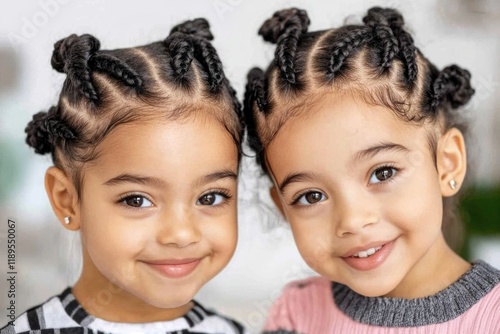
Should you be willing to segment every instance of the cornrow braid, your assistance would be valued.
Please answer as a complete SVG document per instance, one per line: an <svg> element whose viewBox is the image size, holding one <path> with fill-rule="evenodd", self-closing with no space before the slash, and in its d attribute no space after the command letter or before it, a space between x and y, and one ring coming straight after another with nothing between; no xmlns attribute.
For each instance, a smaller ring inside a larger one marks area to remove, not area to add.
<svg viewBox="0 0 500 334"><path fill-rule="evenodd" d="M417 78L418 72L417 60L416 55L417 50L415 46L412 38L410 34L404 30L400 28L394 28L395 35L396 35L399 41L400 49L400 57L404 60L405 68L405 73L406 83L407 87L411 89L414 85Z"/></svg>
<svg viewBox="0 0 500 334"><path fill-rule="evenodd" d="M248 133L247 140L250 148L257 153L257 163L261 164L262 168L266 168L263 163L261 154L263 150L263 144L259 137L257 129L257 122L253 113L254 103L256 104L259 112L267 113L268 111L267 94L265 73L259 68L252 68L247 77L247 82L244 99L244 109L245 125Z"/></svg>
<svg viewBox="0 0 500 334"><path fill-rule="evenodd" d="M329 53L331 55L326 72L326 77L328 81L332 80L343 66L345 61L351 54L355 50L373 39L371 28L361 27L356 29L346 32L344 34L338 41L333 44Z"/></svg>
<svg viewBox="0 0 500 334"><path fill-rule="evenodd" d="M193 59L197 59L207 71L209 78L209 91L213 93L218 92L225 77L223 71L221 62L215 49L209 41L213 40L213 36L210 30L209 22L201 18L184 22L175 26L171 31L171 35L164 41L172 56L172 67L174 68L175 74L177 80L182 80L188 72Z"/></svg>
<svg viewBox="0 0 500 334"><path fill-rule="evenodd" d="M296 80L295 59L299 40L301 36L307 32L310 21L305 11L295 8L290 9L277 12L263 24L259 30L259 34L268 42L277 43L275 54L276 65L279 67L281 74L289 84L296 84Z"/></svg>
<svg viewBox="0 0 500 334"><path fill-rule="evenodd" d="M175 80L180 82L184 82L185 77L188 72L192 62L194 58L194 48L193 44L192 37L183 33L179 32L174 32L164 40L169 52L172 56L171 65L174 71Z"/></svg>
<svg viewBox="0 0 500 334"><path fill-rule="evenodd" d="M224 78L224 75L222 67L222 63L215 49L210 42L203 38L198 37L194 36L195 45L195 49L197 49L201 56L199 59L206 69L209 75L209 79L210 81L209 85L211 93L215 93L219 91L222 82Z"/></svg>
<svg viewBox="0 0 500 334"><path fill-rule="evenodd" d="M140 87L142 84L142 80L139 76L135 70L134 70L124 62L118 58L108 54L104 54L96 54L92 56L89 62L90 67L94 69L103 71L109 73L113 77L121 81L125 84L129 86L136 87Z"/></svg>
<svg viewBox="0 0 500 334"><path fill-rule="evenodd" d="M254 101L256 103L259 110L260 111L266 114L269 110L269 106L268 101L266 80L264 72L259 68L254 68L247 74L247 82L245 94L244 106L245 110L250 111L253 106Z"/></svg>
<svg viewBox="0 0 500 334"><path fill-rule="evenodd" d="M461 119L448 112L450 108L456 108L465 105L474 93L470 85L470 73L454 65L446 68L441 72L421 54L415 46L412 36L404 29L404 19L396 9L375 7L367 11L362 25L347 25L339 28L314 32L306 32L309 21L305 12L296 8L286 9L277 12L263 23L259 31L266 41L277 43L274 60L265 72L259 69L252 69L248 75L245 95L244 110L249 144L257 154L257 158L265 172L266 168L262 158L263 150L274 138L288 118L302 111L305 105L319 94L345 89L360 95L371 103L385 106L407 121L436 120L438 114L445 114L447 126L454 125L464 129ZM301 85L302 78L306 78L311 84ZM385 75L394 66L394 75ZM284 38L290 34L294 35L290 41ZM293 94L289 94L289 87L295 87ZM275 83L275 78L284 80Z"/></svg>
<svg viewBox="0 0 500 334"><path fill-rule="evenodd" d="M91 35L71 35L55 43L51 63L54 69L67 75L62 88L57 106L50 108L48 112L37 112L26 128L26 142L40 154L51 153L54 164L69 173L79 194L81 189L81 169L84 164L95 159L98 155L95 149L113 129L124 124L161 117L172 119L195 112L205 107L208 113L230 133L241 157L241 142L243 137L244 123L241 107L234 91L224 74L219 57L209 42L213 37L206 19L196 19L176 25L166 39L145 45L113 50L100 50L100 42Z"/></svg>
<svg viewBox="0 0 500 334"><path fill-rule="evenodd" d="M51 63L54 69L62 73L66 73L71 83L75 85L81 93L89 99L94 101L98 100L98 95L91 79L91 75L89 65L89 61L94 54L100 49L100 43L96 38L87 34L80 36L74 34L55 43Z"/></svg>
<svg viewBox="0 0 500 334"><path fill-rule="evenodd" d="M383 53L380 66L384 69L390 68L393 59L399 52L399 41L395 36L392 29L394 25L400 22L398 15L393 9L385 9L378 7L376 7L369 10L367 15L363 18L363 22L368 26L374 29L375 38L383 44Z"/></svg>

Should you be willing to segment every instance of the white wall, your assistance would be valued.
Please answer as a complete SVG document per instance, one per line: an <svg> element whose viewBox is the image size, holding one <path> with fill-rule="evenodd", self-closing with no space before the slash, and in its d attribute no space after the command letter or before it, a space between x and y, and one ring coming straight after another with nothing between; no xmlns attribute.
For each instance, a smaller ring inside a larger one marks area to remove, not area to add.
<svg viewBox="0 0 500 334"><path fill-rule="evenodd" d="M50 163L48 158L33 154L24 143L24 128L34 113L55 103L64 76L51 69L50 59L54 42L73 33L91 33L100 40L103 49L133 46L165 38L173 25L183 20L203 16L210 21L215 38L214 44L225 66L226 73L242 98L247 70L256 65L265 67L272 58L273 47L264 43L256 33L261 23L276 10L292 6L302 7L307 10L312 21L311 31L340 25L349 14L351 20L358 20L372 5L393 6L402 11L419 48L438 66L456 63L470 70L477 91L469 112L474 121L472 155L478 164L469 172L476 184L500 183L500 112L500 68L499 64L500 38L500 3L495 0L350 1L346 0L313 1L269 0L209 0L185 1L145 0L141 1L97 0L40 0L36 1L11 1L3 5L0 24L0 172L0 256L0 325L6 323L7 284L4 278L6 271L6 218L17 221L18 267L17 314L60 291L74 280L76 270L72 258L78 257L78 244L72 243L73 235L61 229L51 211L43 187L43 174ZM251 160L245 159L240 194L240 239L236 254L230 265L199 294L199 300L241 320L254 331L258 330L264 320L265 312L285 282L311 274L298 255L289 231L273 210L265 190L266 180L258 180L258 170Z"/></svg>

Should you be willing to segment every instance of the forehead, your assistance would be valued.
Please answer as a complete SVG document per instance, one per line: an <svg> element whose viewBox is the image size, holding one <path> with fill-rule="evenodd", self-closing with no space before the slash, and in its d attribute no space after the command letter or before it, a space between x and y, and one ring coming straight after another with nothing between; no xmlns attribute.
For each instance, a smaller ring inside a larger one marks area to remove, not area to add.
<svg viewBox="0 0 500 334"><path fill-rule="evenodd" d="M102 177L113 177L121 173L148 175L165 178L169 180L187 180L200 177L215 170L223 168L236 170L238 162L237 148L230 134L219 121L211 117L198 115L176 120L157 119L144 122L137 122L120 125L110 133L98 146L98 157L90 163L89 169L94 170Z"/></svg>
<svg viewBox="0 0 500 334"><path fill-rule="evenodd" d="M305 166L309 167L313 164L322 164L328 155L334 158L330 163L339 163L351 158L355 153L374 145L389 142L405 146L410 149L424 149L427 144L427 126L421 126L403 120L387 107L370 105L359 99L347 95L339 96L328 95L307 107L298 116L290 118L282 127L266 149L266 157L274 172L279 161L280 166Z"/></svg>

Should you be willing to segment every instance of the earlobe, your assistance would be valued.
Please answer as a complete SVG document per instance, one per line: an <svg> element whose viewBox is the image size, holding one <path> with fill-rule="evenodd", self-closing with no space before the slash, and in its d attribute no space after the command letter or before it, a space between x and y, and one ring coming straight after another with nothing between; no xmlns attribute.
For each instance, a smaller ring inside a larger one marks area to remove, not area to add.
<svg viewBox="0 0 500 334"><path fill-rule="evenodd" d="M280 212L282 216L286 219L283 206L279 196L277 188L273 185L269 190L270 191L270 195L274 203Z"/></svg>
<svg viewBox="0 0 500 334"><path fill-rule="evenodd" d="M459 190L465 178L467 162L466 157L466 149L463 134L456 128L452 128L442 135L438 142L437 153L436 155L437 159L437 166L442 196L447 197L455 195Z"/></svg>
<svg viewBox="0 0 500 334"><path fill-rule="evenodd" d="M79 215L77 206L78 204L78 196L75 188L70 178L60 169L53 166L46 171L45 178L45 188L54 212L63 226L67 229L75 231L79 229L80 227Z"/></svg>

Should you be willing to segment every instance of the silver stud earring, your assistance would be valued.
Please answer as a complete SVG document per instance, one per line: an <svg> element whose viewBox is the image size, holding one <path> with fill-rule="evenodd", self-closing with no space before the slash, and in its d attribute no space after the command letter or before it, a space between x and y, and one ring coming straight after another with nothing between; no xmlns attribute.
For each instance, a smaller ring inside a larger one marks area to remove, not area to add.
<svg viewBox="0 0 500 334"><path fill-rule="evenodd" d="M453 179L452 178L449 182L450 187L454 190L457 188L457 182Z"/></svg>
<svg viewBox="0 0 500 334"><path fill-rule="evenodd" d="M69 216L65 216L64 218L64 222L66 225L70 224L70 217Z"/></svg>

